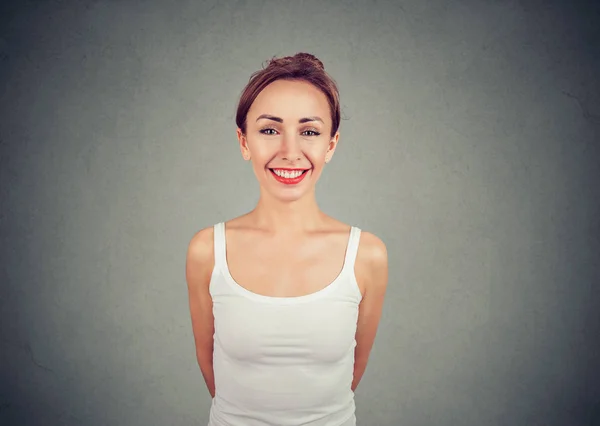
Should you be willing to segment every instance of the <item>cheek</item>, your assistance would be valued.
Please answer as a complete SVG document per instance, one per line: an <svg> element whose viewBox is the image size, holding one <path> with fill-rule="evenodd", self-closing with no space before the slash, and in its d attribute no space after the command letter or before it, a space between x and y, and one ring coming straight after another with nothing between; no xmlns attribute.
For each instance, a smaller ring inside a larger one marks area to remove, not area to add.
<svg viewBox="0 0 600 426"><path fill-rule="evenodd" d="M327 146L322 144L317 144L319 145L314 144L314 145L307 146L304 152L307 157L315 166L324 163L327 150Z"/></svg>
<svg viewBox="0 0 600 426"><path fill-rule="evenodd" d="M272 160L273 157L276 153L269 149L268 145L264 144L255 144L250 146L251 158L253 165L263 168L265 164Z"/></svg>

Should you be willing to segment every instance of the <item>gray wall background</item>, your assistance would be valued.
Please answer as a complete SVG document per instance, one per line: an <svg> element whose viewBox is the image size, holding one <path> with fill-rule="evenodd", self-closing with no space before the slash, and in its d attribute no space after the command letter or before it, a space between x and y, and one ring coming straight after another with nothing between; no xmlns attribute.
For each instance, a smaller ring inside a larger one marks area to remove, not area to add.
<svg viewBox="0 0 600 426"><path fill-rule="evenodd" d="M237 98L251 73L270 57L306 51L316 54L340 85L344 115L339 150L319 185L318 197L324 211L382 237L389 249L390 279L385 310L369 366L356 395L361 426L448 425L600 425L600 317L598 310L600 212L598 187L600 150L600 8L598 4L551 1L284 1L145 1L28 1L1 5L1 165L0 424L7 425L206 425L210 400L195 360L184 273L186 244L196 230L251 210L259 195L251 170L241 159L235 136L234 112Z"/></svg>

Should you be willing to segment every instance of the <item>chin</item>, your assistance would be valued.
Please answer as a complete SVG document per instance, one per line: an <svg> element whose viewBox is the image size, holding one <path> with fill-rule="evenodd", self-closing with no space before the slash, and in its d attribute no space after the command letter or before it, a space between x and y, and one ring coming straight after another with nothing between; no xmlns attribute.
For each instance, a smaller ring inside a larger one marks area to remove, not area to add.
<svg viewBox="0 0 600 426"><path fill-rule="evenodd" d="M307 191L269 191L272 198L282 202L289 203L297 201L303 198L307 195Z"/></svg>

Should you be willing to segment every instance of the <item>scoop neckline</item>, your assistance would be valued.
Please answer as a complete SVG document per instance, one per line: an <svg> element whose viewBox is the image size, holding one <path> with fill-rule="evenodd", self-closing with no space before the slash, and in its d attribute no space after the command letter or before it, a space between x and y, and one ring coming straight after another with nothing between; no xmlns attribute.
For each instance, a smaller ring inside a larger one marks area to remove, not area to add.
<svg viewBox="0 0 600 426"><path fill-rule="evenodd" d="M343 277L347 274L348 264L348 252L355 231L355 227L351 225L347 241L342 268L336 277L329 284L317 291L303 295L297 296L270 296L257 293L247 289L236 281L231 274L227 258L227 252L226 229L225 222L222 221L221 228L223 243L222 248L222 252L223 261L221 267L227 281L234 290L250 299L266 303L291 304L310 301L317 299L326 295L335 289Z"/></svg>

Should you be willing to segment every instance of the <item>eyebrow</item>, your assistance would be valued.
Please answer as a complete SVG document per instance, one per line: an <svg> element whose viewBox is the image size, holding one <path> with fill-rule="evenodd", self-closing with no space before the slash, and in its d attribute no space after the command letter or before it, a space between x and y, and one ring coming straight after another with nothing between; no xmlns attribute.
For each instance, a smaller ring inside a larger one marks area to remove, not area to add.
<svg viewBox="0 0 600 426"><path fill-rule="evenodd" d="M266 119L274 121L281 123L283 123L283 119L282 118L267 114L263 114L258 117L256 121L260 120L261 119ZM316 116L312 116L310 117L305 117L298 120L299 123L304 123L316 121L324 122L320 117Z"/></svg>

